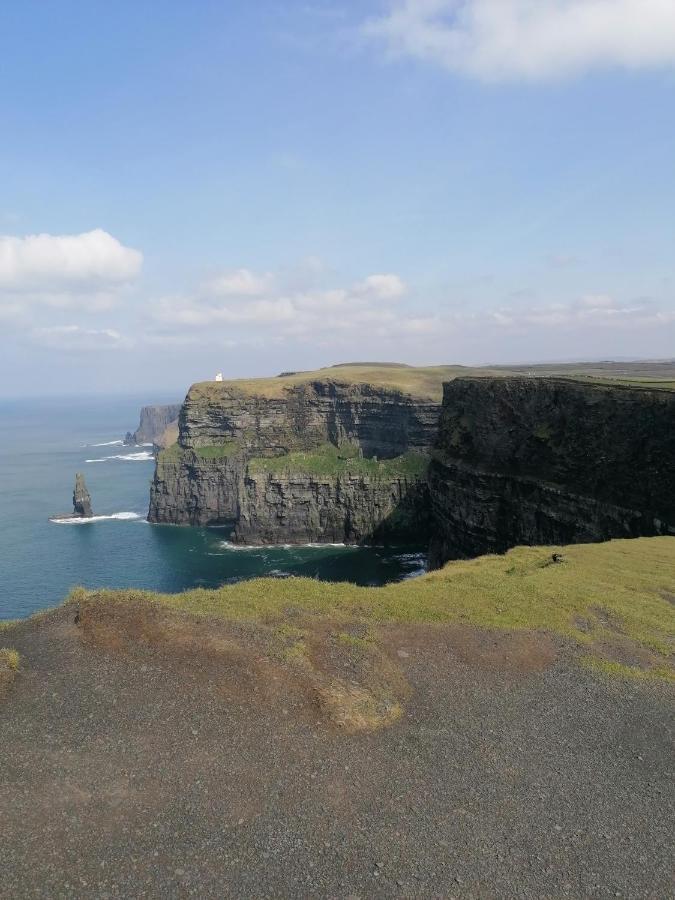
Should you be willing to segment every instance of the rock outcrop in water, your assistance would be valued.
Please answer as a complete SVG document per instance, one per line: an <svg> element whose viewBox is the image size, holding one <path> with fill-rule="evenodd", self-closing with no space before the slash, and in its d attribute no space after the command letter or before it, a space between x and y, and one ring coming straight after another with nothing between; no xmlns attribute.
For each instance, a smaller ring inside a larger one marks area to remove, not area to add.
<svg viewBox="0 0 675 900"><path fill-rule="evenodd" d="M74 516L85 518L91 518L93 514L92 510L91 499L83 474L77 472L73 496L73 500Z"/></svg>
<svg viewBox="0 0 675 900"><path fill-rule="evenodd" d="M200 525L235 522L234 540L248 543L352 542L403 539L413 534L420 540L426 526L426 502L422 503L425 464L422 460L436 437L441 397L420 396L391 387L341 381L337 373L331 378L277 386L265 396L231 382L198 384L191 389L179 417L179 443L159 454L151 494L149 520L153 522L186 523ZM295 455L307 453L306 468ZM283 461L266 469L265 460Z"/></svg>
<svg viewBox="0 0 675 900"><path fill-rule="evenodd" d="M168 428L177 426L177 421L181 408L181 404L171 404L167 405L161 405L145 406L141 408L139 426L134 433L127 432L123 442L128 445L155 444L162 443L163 436Z"/></svg>
<svg viewBox="0 0 675 900"><path fill-rule="evenodd" d="M429 471L429 492L433 524L432 562L439 564L448 559L502 551L519 544L560 544L606 540L610 538L675 534L675 392L635 386L593 384L561 379L504 378L459 378L445 385L438 439Z"/></svg>

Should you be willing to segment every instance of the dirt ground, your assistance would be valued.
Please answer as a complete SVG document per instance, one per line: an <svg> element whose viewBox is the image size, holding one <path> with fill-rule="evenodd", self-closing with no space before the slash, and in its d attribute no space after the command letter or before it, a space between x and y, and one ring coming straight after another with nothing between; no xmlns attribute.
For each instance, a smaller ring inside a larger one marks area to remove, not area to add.
<svg viewBox="0 0 675 900"><path fill-rule="evenodd" d="M105 607L66 607L4 633L0 642L20 652L21 667L0 697L0 897L218 897L435 898L672 897L674 809L673 686L655 682L611 679L580 668L572 649L543 634L489 632L454 626L395 626L369 631L359 624L335 626L320 620L235 626L124 604Z"/></svg>

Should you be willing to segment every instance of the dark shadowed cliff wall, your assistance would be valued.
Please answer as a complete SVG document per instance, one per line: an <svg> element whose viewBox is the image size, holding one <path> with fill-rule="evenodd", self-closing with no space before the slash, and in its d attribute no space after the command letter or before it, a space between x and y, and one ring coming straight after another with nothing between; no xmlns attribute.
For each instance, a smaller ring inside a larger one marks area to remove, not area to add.
<svg viewBox="0 0 675 900"><path fill-rule="evenodd" d="M437 564L451 558L503 551L517 544L553 544L604 540L610 538L675 533L675 392L617 385L606 386L561 379L497 378L460 378L446 384L438 438L429 472L429 489L433 524L432 561Z"/></svg>

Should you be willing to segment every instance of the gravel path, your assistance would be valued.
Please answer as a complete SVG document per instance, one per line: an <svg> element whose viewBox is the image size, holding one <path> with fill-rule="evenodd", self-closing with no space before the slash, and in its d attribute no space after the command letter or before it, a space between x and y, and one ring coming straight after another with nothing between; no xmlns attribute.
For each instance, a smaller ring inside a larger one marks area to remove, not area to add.
<svg viewBox="0 0 675 900"><path fill-rule="evenodd" d="M373 733L347 734L327 723L302 685L239 658L224 667L210 659L142 647L106 651L82 642L71 611L61 610L3 636L25 659L19 676L0 702L0 897L427 898L672 897L673 774L673 688L663 684L602 679L579 668L564 649L525 655L510 644L488 658L476 649L488 638L478 633L392 628L384 640L412 689L401 721Z"/></svg>

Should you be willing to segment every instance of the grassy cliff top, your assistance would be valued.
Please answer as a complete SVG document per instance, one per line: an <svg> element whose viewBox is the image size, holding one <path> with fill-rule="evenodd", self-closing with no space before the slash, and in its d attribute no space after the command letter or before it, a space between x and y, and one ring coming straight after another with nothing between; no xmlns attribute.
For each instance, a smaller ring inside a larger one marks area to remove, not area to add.
<svg viewBox="0 0 675 900"><path fill-rule="evenodd" d="M239 379L221 382L200 382L191 387L189 395L191 399L217 399L220 395L236 391L248 396L257 396L267 398L282 398L286 389L315 381L330 382L342 384L363 384L400 391L421 400L441 401L443 383L461 375L480 374L494 374L490 369L474 369L462 366L413 367L396 364L359 363L347 364L267 378Z"/></svg>
<svg viewBox="0 0 675 900"><path fill-rule="evenodd" d="M220 382L200 382L193 385L188 393L191 399L217 400L222 395L234 392L247 396L269 398L282 398L288 388L317 381L345 384L366 384L376 387L400 391L420 400L441 402L443 383L462 376L510 376L563 377L588 383L612 385L628 385L665 390L675 390L675 363L588 363L522 366L501 366L476 368L455 365L416 367L395 363L360 362L326 367L312 371L291 372L269 378L236 379Z"/></svg>
<svg viewBox="0 0 675 900"><path fill-rule="evenodd" d="M540 631L575 641L587 663L615 675L643 677L649 675L675 681L675 538L656 537L563 547L518 547L502 555L448 563L444 568L412 580L376 588L365 588L346 583L327 583L308 578L256 579L214 589L196 589L173 595L131 590L73 591L70 601L92 600L97 602L144 601L185 613L242 622L284 622L318 618L337 624L358 621L367 624L455 623L492 629ZM553 561L553 551L562 553L562 561Z"/></svg>

